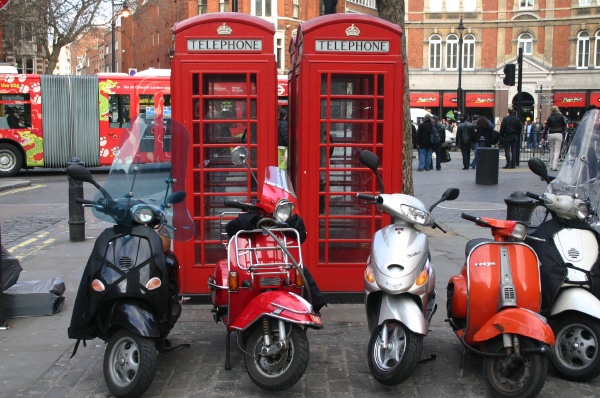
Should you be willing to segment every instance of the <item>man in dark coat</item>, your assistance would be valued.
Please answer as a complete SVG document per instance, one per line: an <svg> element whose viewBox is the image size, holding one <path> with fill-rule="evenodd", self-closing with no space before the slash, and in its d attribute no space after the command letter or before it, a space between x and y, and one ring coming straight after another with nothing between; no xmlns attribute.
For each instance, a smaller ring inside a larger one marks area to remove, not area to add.
<svg viewBox="0 0 600 398"><path fill-rule="evenodd" d="M417 171L429 170L429 165L431 164L432 158L433 147L430 141L430 136L432 131L434 127L431 120L431 116L428 112L424 117L422 122L419 126L417 130L417 141L419 153L419 165Z"/></svg>
<svg viewBox="0 0 600 398"><path fill-rule="evenodd" d="M434 115L431 116L433 126L439 131L441 137L441 141L437 144L432 147L432 153L436 153L436 170L439 171L441 170L442 148L445 144L446 135L445 130L446 132L445 126L438 121L438 117ZM433 170L433 159L429 166L429 170Z"/></svg>
<svg viewBox="0 0 600 398"><path fill-rule="evenodd" d="M475 135L475 131L474 126L469 120L467 116L463 116L457 128L456 141L461 151L463 164L463 170L469 170L471 148Z"/></svg>
<svg viewBox="0 0 600 398"><path fill-rule="evenodd" d="M517 146L519 143L519 135L522 130L522 124L518 117L515 115L515 111L512 107L508 109L508 115L502 121L500 129L500 136L502 137L504 145L506 161L506 166L502 169L514 169L516 164L517 156Z"/></svg>

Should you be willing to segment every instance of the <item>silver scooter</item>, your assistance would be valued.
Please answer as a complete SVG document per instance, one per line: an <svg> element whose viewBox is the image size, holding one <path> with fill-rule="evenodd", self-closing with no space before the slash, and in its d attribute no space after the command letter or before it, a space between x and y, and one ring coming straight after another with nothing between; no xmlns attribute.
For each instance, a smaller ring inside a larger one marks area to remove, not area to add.
<svg viewBox="0 0 600 398"><path fill-rule="evenodd" d="M378 210L392 217L392 223L376 232L373 237L371 252L364 275L366 315L371 336L368 349L368 362L371 373L378 382L385 385L396 385L407 379L414 371L419 361L422 348L423 338L428 332L428 326L436 310L435 272L431 262L427 235L417 229L416 226L432 226L446 232L435 223L430 213L435 206L444 201L457 199L460 191L456 188L448 189L441 198L428 209L420 200L406 194L384 194L383 183L377 168L379 161L378 156L367 150L363 150L359 157L359 161L374 172L381 187L380 194L357 193L357 198L366 200L365 204L376 205Z"/></svg>
<svg viewBox="0 0 600 398"><path fill-rule="evenodd" d="M528 192L527 196L537 200L539 205L547 208L547 219L539 225L531 235L529 244L536 252L540 260L540 271L542 290L542 314L547 317L556 337L551 360L560 375L572 381L589 381L600 375L600 176L598 172L600 165L600 110L595 109L587 112L581 120L557 177L549 177L544 162L537 158L531 158L528 163L530 169L549 184L546 192L541 195Z"/></svg>

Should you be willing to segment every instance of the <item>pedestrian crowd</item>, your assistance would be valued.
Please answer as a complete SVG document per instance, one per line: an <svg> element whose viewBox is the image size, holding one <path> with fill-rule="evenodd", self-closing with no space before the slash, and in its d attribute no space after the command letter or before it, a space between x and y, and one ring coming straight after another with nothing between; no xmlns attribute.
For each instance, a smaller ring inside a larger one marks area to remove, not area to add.
<svg viewBox="0 0 600 398"><path fill-rule="evenodd" d="M550 113L543 125L537 117L533 122L528 119L523 123L517 115L514 108L510 107L506 116L496 125L489 119L483 116L475 115L471 117L464 115L456 122L450 119L440 124L437 116L428 113L424 115L421 123L416 127L412 124L413 148L418 150L418 172L433 170L434 161L433 154L435 154L435 168L440 172L444 159L443 152L446 148L446 130L453 132L456 138L456 148L460 150L462 158L462 170L476 169L479 159L478 147L494 147L503 148L506 162L502 169L515 169L518 165L519 150L529 151L547 146L549 150L548 168L553 171L557 171L560 158L561 147L566 136L568 120L560 111L557 106L551 106ZM585 110L596 109L595 105L591 105Z"/></svg>

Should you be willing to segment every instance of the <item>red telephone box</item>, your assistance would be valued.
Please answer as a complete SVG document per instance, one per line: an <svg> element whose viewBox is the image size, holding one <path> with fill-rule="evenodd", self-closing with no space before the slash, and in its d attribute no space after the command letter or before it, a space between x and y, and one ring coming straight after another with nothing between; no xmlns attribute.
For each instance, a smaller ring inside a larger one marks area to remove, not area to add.
<svg viewBox="0 0 600 398"><path fill-rule="evenodd" d="M259 179L263 179L266 166L277 165L277 76L274 52L274 25L257 17L236 13L219 12L197 16L178 23L174 26L175 44L171 78L173 118L180 121L189 129L191 136L190 158L186 190L188 205L195 223L195 235L192 240L174 245L182 266L181 292L185 294L208 293L207 278L218 259L226 258L227 254L222 243L220 214L230 210L223 206L224 199L239 200L247 203L256 192L256 187L246 167L233 165L230 158L231 149L240 145L246 145L250 154L250 164Z"/></svg>
<svg viewBox="0 0 600 398"><path fill-rule="evenodd" d="M291 52L293 64L290 79L290 108L295 112L290 122L290 172L299 200L299 207L307 228L307 239L303 245L304 262L310 269L322 290L330 292L357 292L363 290L363 271L370 252L370 241L375 231L382 226L382 215L371 206L363 206L356 197L357 192L380 192L373 174L358 161L358 155L364 149L369 149L378 155L386 193L402 192L402 150L404 64L401 54L401 27L375 17L352 14L332 14L313 19L301 24Z"/></svg>

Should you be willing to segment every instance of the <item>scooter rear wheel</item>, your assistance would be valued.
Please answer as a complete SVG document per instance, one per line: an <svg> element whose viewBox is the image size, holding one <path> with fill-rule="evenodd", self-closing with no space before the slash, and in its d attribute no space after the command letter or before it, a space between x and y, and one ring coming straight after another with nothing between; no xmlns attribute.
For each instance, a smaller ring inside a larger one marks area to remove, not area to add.
<svg viewBox="0 0 600 398"><path fill-rule="evenodd" d="M414 371L418 364L422 348L423 340L423 336L410 331L406 326L396 322L387 322L388 334L388 342L387 347L383 347L383 342L381 336L382 328L378 328L371 336L368 349L368 362L371 373L376 380L382 384L387 385L396 385L401 383L407 379Z"/></svg>
<svg viewBox="0 0 600 398"><path fill-rule="evenodd" d="M575 381L588 381L596 377L600 374L600 323L597 319L592 319L580 314L575 315L567 315L559 322L553 328L556 338L556 342L553 349L552 363L560 374L567 379Z"/></svg>
<svg viewBox="0 0 600 398"><path fill-rule="evenodd" d="M286 324L286 328L292 327L287 337L287 347L279 353L267 356L261 354L261 350L264 345L264 339L262 327L255 327L247 341L246 347L245 364L247 372L254 383L258 386L268 391L282 391L288 389L298 382L303 375L308 365L309 357L309 344L305 332L297 325ZM274 343L279 341L279 331L276 327L272 327L272 335Z"/></svg>
<svg viewBox="0 0 600 398"><path fill-rule="evenodd" d="M515 366L507 370L508 357L485 357L483 363L484 378L487 386L494 397L511 398L525 398L537 396L545 384L547 374L548 362L544 354L522 354L522 359L516 359ZM498 336L490 345L488 351L492 353L504 352L503 341L502 336ZM520 341L521 349L534 348L537 344L532 340L521 336Z"/></svg>
<svg viewBox="0 0 600 398"><path fill-rule="evenodd" d="M111 393L118 397L137 397L144 393L152 382L155 373L157 362L157 350L153 339L142 337L125 329L120 329L113 335L109 341L105 352L103 366L105 381Z"/></svg>

